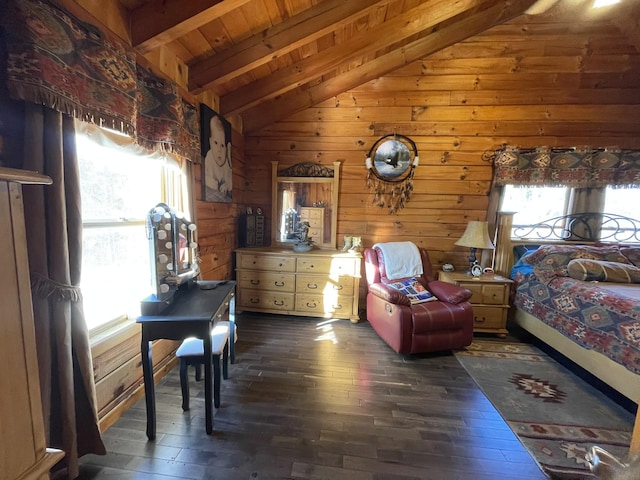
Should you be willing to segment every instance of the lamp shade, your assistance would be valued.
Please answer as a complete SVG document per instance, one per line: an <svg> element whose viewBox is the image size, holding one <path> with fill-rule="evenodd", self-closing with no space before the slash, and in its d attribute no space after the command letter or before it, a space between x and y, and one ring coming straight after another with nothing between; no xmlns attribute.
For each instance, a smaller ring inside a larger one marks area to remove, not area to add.
<svg viewBox="0 0 640 480"><path fill-rule="evenodd" d="M455 244L456 245L472 248L483 249L494 249L494 246L490 239L488 232L488 222L476 221L470 221L463 235Z"/></svg>

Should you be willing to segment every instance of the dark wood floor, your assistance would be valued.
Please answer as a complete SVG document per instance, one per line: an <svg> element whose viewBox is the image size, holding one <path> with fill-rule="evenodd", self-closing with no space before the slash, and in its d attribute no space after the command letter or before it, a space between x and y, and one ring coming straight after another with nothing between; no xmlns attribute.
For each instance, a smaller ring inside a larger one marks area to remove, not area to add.
<svg viewBox="0 0 640 480"><path fill-rule="evenodd" d="M103 435L109 454L105 456L83 456L81 480L188 479L465 480L542 480L547 478L452 354L400 357L379 339L368 323L246 314L237 316L239 331L236 363L230 366L230 378L222 383L222 405L215 413L214 434L205 434L202 383L191 380L191 411L182 413L178 369L174 369L157 387L157 439L153 442L146 441L144 400L140 401Z"/></svg>

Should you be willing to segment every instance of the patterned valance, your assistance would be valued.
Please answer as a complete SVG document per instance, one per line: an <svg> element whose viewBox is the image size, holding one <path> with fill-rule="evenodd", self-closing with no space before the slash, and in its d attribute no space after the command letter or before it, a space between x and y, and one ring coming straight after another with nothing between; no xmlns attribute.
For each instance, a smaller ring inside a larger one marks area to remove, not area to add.
<svg viewBox="0 0 640 480"><path fill-rule="evenodd" d="M640 150L599 149L586 148L562 149L543 147L532 149L522 149L508 146L486 155L494 164L494 185L550 186L564 186L576 188L627 187L640 187Z"/></svg>
<svg viewBox="0 0 640 480"><path fill-rule="evenodd" d="M159 76L136 63L136 54L119 40L110 38L92 26L81 21L47 0L10 0L0 2L0 24L3 30L3 42L7 49L6 82L11 98L43 105L74 117L128 134L142 146L153 151L167 151L199 162L200 137L197 107L181 97L175 83Z"/></svg>
<svg viewBox="0 0 640 480"><path fill-rule="evenodd" d="M0 17L7 53L6 80L10 95L16 99L43 105L74 117L93 122L132 135L135 131L135 102L136 86L135 55L124 46L108 40L93 26L81 22L54 5L42 0L11 0L2 3Z"/></svg>
<svg viewBox="0 0 640 480"><path fill-rule="evenodd" d="M195 160L200 158L200 149L199 118L197 108L188 102L180 96L174 83L155 74L150 70L137 64L137 95L138 107L136 119L136 135L137 143L151 150L165 150Z"/></svg>

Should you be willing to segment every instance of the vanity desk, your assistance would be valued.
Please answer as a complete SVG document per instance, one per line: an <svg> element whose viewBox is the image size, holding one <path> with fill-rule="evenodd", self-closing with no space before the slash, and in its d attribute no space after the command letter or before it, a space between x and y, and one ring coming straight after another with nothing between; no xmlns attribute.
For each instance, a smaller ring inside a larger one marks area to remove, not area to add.
<svg viewBox="0 0 640 480"><path fill-rule="evenodd" d="M359 321L358 308L362 255L358 252L343 252L336 249L339 174L340 162L334 162L331 168L314 163L301 163L282 169L278 169L278 162L274 161L272 165L272 196L271 247L236 249L236 274L238 294L237 310L279 314L348 319L355 323Z"/></svg>

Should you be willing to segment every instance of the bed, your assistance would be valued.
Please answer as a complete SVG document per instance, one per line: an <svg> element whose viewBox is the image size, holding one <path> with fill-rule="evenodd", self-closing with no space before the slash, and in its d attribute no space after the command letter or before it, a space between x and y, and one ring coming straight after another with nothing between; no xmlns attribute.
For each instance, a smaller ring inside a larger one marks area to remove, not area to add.
<svg viewBox="0 0 640 480"><path fill-rule="evenodd" d="M513 213L499 213L494 268L497 274L514 278L514 291L512 296L513 316L515 323L635 403L640 400L640 222L624 217L593 213L556 218L536 225L513 225ZM606 233L599 241L601 231Z"/></svg>

